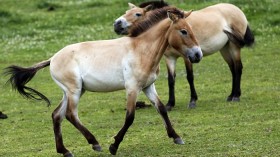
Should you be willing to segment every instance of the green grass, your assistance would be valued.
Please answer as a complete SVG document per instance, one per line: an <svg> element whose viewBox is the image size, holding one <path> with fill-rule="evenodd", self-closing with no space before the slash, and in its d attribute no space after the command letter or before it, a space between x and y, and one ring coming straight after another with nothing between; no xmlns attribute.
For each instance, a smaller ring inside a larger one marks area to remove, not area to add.
<svg viewBox="0 0 280 157"><path fill-rule="evenodd" d="M117 156L256 156L280 156L280 136L280 118L279 114L280 104L280 62L279 47L280 31L279 24L280 2L276 0L224 0L240 7L246 14L256 38L256 43L253 49L246 48L242 50L243 71L241 88L242 92L241 101L236 103L229 103L225 101L231 90L231 75L229 69L219 53L206 57L198 64L194 65L195 83L199 98L196 109L190 110L186 108L190 95L182 59L177 62L176 95L176 106L169 116L177 132L182 136L186 144L181 146L173 144L172 140L168 138L160 117L154 108L148 108L136 111L136 117L134 123L130 128L120 146ZM48 0L0 0L0 70L12 64L28 66L50 57L64 46L73 43L90 40L110 39L120 37L114 34L112 26L114 20L126 10L128 1L116 0L108 1L94 0L88 1L62 0L58 1ZM26 100L13 91L9 85L5 85L8 78L1 74L0 81L0 109L10 117L5 120L0 120L0 156L26 157L35 156L62 156L56 153L52 127L51 114L59 102L62 96L61 91L51 79L48 68L38 73L29 85L37 89L49 97L52 102L52 106L46 107L45 103ZM79 110L80 119L85 125L97 138L103 148L103 152L94 152L80 133L70 124L65 120L62 126L65 145L77 156L111 156L108 150L109 145L114 141L113 137L123 125L125 114L125 91L110 93L86 93L80 101ZM189 0L186 4L181 0L171 0L167 2L186 10L193 9L199 9L222 1L214 0ZM168 93L165 65L162 61L160 76L156 83L157 91L163 102L167 103ZM148 102L142 93L139 99ZM130 2L138 4L141 0L131 0ZM55 10L50 11L50 6Z"/></svg>

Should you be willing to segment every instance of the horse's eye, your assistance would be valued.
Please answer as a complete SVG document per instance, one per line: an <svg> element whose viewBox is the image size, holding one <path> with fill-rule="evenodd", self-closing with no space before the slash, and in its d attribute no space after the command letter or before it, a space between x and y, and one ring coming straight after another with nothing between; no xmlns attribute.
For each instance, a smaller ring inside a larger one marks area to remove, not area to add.
<svg viewBox="0 0 280 157"><path fill-rule="evenodd" d="M187 35L189 33L185 30L183 29L179 31L183 34L181 35Z"/></svg>
<svg viewBox="0 0 280 157"><path fill-rule="evenodd" d="M139 17L143 15L141 13L137 13L136 12L135 16Z"/></svg>

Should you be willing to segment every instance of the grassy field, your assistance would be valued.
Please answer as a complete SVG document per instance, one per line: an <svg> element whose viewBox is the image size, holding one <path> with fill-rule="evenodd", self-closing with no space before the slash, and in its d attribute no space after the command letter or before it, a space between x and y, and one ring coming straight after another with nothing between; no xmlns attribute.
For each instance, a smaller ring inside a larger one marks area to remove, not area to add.
<svg viewBox="0 0 280 157"><path fill-rule="evenodd" d="M134 123L130 128L120 146L117 156L214 156L280 156L280 81L280 57L279 53L280 45L280 2L276 0L223 0L189 0L185 2L181 0L168 0L169 3L186 10L193 9L198 9L221 2L230 2L241 8L247 16L256 38L256 45L251 49L246 48L242 50L243 71L241 87L242 91L241 102L231 103L225 101L231 90L231 75L228 67L219 53L206 57L198 64L194 65L195 83L199 98L196 109L191 110L187 109L189 98L189 90L182 59L177 62L176 95L176 107L168 114L176 130L185 141L185 145L175 145L167 136L161 118L154 108L149 108L137 110ZM0 0L0 70L12 64L27 66L48 58L66 45L82 41L119 38L114 33L112 25L114 20L127 10L127 2L138 4L143 1L137 0L113 0L109 1L97 0ZM0 110L7 114L9 118L5 120L0 120L0 156L27 157L35 156L42 157L55 157L60 155L56 153L52 125L51 114L59 102L62 96L61 90L51 79L48 68L37 74L29 85L43 93L50 98L52 105L48 108L44 102L37 102L24 99L12 90L10 85L5 85L8 78L1 74L0 81ZM125 91L110 93L86 93L80 101L79 110L80 119L85 125L97 138L103 148L103 152L94 152L80 133L65 120L62 126L65 145L77 156L111 156L108 150L109 145L114 141L113 137L123 125L125 114ZM164 62L162 62L160 76L156 83L158 94L165 104L168 98L167 75ZM139 99L148 102L142 93ZM55 9L50 11L50 7Z"/></svg>

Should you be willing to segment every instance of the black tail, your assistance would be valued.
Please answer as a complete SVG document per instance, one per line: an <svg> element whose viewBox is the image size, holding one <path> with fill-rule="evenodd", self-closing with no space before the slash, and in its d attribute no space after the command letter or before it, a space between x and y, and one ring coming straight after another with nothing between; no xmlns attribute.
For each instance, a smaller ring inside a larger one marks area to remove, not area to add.
<svg viewBox="0 0 280 157"><path fill-rule="evenodd" d="M254 35L250 29L250 28L248 25L244 36L244 42L245 46L248 46L249 47L253 45L255 41Z"/></svg>
<svg viewBox="0 0 280 157"><path fill-rule="evenodd" d="M230 31L224 30L224 31L227 35L230 41L242 48L242 47L246 46L249 47L253 45L255 41L254 36L252 32L249 27L250 26L247 26L246 31L244 35L242 35L233 28L231 28L232 32L228 32Z"/></svg>
<svg viewBox="0 0 280 157"><path fill-rule="evenodd" d="M50 105L50 102L48 98L41 93L37 91L36 90L26 86L27 83L34 77L38 70L50 65L50 60L48 60L39 63L31 67L25 68L13 65L8 67L4 69L4 74L7 75L11 75L9 80L6 82L10 82L12 86L13 89L18 91L23 97L30 99L39 100L43 100L47 102L48 106Z"/></svg>

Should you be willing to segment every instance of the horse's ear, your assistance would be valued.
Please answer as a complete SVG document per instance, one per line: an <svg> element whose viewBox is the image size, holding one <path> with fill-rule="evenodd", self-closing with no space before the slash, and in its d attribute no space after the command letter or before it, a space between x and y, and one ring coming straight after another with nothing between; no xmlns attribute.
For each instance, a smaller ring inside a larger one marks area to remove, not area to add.
<svg viewBox="0 0 280 157"><path fill-rule="evenodd" d="M149 4L151 5L149 5L144 8L145 12L149 11L153 9L153 5Z"/></svg>
<svg viewBox="0 0 280 157"><path fill-rule="evenodd" d="M137 6L131 3L128 3L128 4L130 8L131 9L136 7Z"/></svg>
<svg viewBox="0 0 280 157"><path fill-rule="evenodd" d="M187 12L184 12L184 18L186 18L191 14L193 10L191 10Z"/></svg>
<svg viewBox="0 0 280 157"><path fill-rule="evenodd" d="M173 22L177 22L179 18L176 14L172 13L169 9L167 12L168 18L172 20Z"/></svg>

